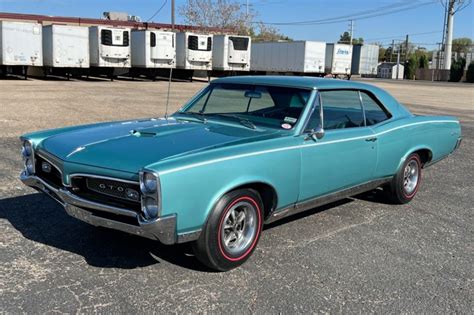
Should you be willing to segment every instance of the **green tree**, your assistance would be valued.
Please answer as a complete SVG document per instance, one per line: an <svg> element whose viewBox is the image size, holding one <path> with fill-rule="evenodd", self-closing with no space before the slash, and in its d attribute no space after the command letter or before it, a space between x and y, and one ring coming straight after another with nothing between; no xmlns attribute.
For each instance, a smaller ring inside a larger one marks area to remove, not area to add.
<svg viewBox="0 0 474 315"><path fill-rule="evenodd" d="M405 74L407 79L415 80L416 71L418 68L418 60L415 55L411 55L408 60L405 67Z"/></svg>
<svg viewBox="0 0 474 315"><path fill-rule="evenodd" d="M346 31L342 34L340 36L338 43L343 44L349 44L351 41L351 37L350 33ZM362 44L364 43L364 39L361 37L357 38L353 38L352 40L352 43L353 45Z"/></svg>
<svg viewBox="0 0 474 315"><path fill-rule="evenodd" d="M462 53L467 53L472 45L473 45L472 39L463 37L465 38L461 38L453 39L452 44L452 50L453 52Z"/></svg>
<svg viewBox="0 0 474 315"><path fill-rule="evenodd" d="M466 76L466 81L470 83L474 83L474 61L472 61L468 67L468 68Z"/></svg>
<svg viewBox="0 0 474 315"><path fill-rule="evenodd" d="M462 78L464 74L464 70L466 65L466 60L463 58L458 58L458 60L454 60L453 58L450 71L450 80L448 81L455 82L459 82Z"/></svg>

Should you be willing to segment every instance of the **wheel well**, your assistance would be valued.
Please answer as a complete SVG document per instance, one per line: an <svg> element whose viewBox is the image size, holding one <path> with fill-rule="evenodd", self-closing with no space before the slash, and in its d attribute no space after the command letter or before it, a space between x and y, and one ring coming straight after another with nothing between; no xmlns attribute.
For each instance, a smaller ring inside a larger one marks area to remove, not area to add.
<svg viewBox="0 0 474 315"><path fill-rule="evenodd" d="M232 190L241 189L252 189L258 192L262 200L264 208L264 217L266 218L270 213L274 211L277 205L277 194L274 188L270 184L255 182L257 183L253 183L245 184L241 186L235 188Z"/></svg>
<svg viewBox="0 0 474 315"><path fill-rule="evenodd" d="M428 149L421 149L414 152L412 152L418 154L421 160L422 166L424 166L424 165L432 160L432 152Z"/></svg>

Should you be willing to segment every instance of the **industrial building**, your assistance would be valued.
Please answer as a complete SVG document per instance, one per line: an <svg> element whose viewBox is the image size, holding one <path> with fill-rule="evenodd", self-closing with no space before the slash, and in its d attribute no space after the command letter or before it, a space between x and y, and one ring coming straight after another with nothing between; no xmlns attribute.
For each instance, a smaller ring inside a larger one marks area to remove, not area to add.
<svg viewBox="0 0 474 315"><path fill-rule="evenodd" d="M398 64L394 62L382 62L377 68L377 78L403 80L404 76L404 67L402 64Z"/></svg>

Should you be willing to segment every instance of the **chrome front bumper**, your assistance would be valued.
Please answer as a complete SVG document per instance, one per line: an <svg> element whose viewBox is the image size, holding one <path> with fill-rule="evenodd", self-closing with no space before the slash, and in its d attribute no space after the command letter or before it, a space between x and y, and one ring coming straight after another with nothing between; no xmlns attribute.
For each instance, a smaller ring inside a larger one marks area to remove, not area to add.
<svg viewBox="0 0 474 315"><path fill-rule="evenodd" d="M37 176L29 175L22 172L19 179L26 185L46 194L61 204L69 215L94 226L100 226L117 230L159 241L164 244L172 244L177 243L178 239L176 231L176 215L172 215L161 217L153 221L144 221L136 212L102 204L83 199L62 188L56 189ZM125 223L104 217L98 216L93 212L98 213L109 214L136 219L137 225Z"/></svg>

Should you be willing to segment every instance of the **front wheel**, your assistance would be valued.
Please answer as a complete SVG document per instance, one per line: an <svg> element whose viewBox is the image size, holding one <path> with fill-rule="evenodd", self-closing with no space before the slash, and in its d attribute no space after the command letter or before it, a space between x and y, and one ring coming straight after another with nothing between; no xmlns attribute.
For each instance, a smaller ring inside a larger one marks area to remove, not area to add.
<svg viewBox="0 0 474 315"><path fill-rule="evenodd" d="M422 164L419 155L414 153L408 156L408 157L396 175L391 181L389 191L390 197L394 203L403 204L410 202L413 199L417 192L421 181L421 176Z"/></svg>
<svg viewBox="0 0 474 315"><path fill-rule="evenodd" d="M244 263L252 254L259 240L263 224L263 208L262 201L259 195L256 191L249 189L240 189L228 193L219 200L209 217L207 222L198 240L194 243L193 247L196 257L204 264L210 268L220 271L226 271L237 267Z"/></svg>

